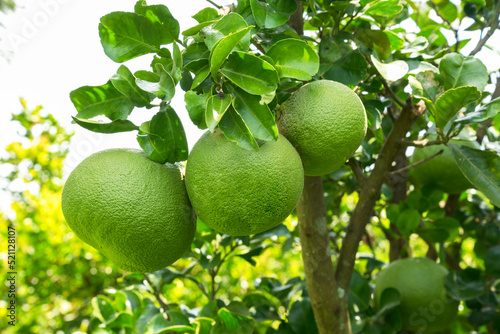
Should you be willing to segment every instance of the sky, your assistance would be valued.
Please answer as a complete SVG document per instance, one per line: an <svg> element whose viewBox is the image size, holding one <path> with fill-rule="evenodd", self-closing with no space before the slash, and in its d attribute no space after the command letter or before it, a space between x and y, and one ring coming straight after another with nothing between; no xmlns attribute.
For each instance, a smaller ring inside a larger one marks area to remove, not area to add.
<svg viewBox="0 0 500 334"><path fill-rule="evenodd" d="M120 65L107 58L102 49L98 34L98 25L100 17L113 11L132 11L136 0L103 1L93 0L80 1L74 0L17 0L17 9L12 13L0 13L0 153L5 155L4 147L17 138L16 133L18 129L10 122L11 114L21 111L19 97L24 97L31 108L41 105L69 130L75 132L65 164L64 172L65 176L85 158L94 152L109 148L140 148L136 140L135 131L118 134L98 134L84 129L71 123L71 116L76 115L76 111L69 98L69 92L83 85L100 85L106 83ZM179 21L182 31L197 23L190 17L203 8L211 6L206 0L172 0L152 1L147 4L161 3L167 5L175 18ZM190 149L202 133L190 120L184 104L182 91L178 88L177 93L172 102L173 107L181 118L187 137ZM500 57L493 52L486 50L477 55L485 62L490 71L497 70L500 63ZM148 68L153 55L146 55L125 63L133 71ZM150 119L157 109L140 109L133 112L131 119L137 125ZM500 35L497 31L491 40L490 45L500 46ZM227 5L237 0L214 0L221 5ZM0 191L0 209L6 201ZM478 38L476 34L470 44L474 45ZM463 38L469 37L466 32L461 32ZM465 48L465 55L470 51ZM0 176L3 169L0 165Z"/></svg>

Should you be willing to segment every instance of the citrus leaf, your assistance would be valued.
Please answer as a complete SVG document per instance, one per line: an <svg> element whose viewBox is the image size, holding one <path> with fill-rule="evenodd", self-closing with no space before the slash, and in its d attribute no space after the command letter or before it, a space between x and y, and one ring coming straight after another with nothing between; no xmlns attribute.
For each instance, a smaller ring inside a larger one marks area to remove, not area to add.
<svg viewBox="0 0 500 334"><path fill-rule="evenodd" d="M492 275L496 277L500 277L500 245L498 245L488 249L488 250L485 257L485 266L486 274L488 275Z"/></svg>
<svg viewBox="0 0 500 334"><path fill-rule="evenodd" d="M187 46L183 51L183 65L185 66L191 62L203 59L207 59L208 60L210 53L210 51L205 44L206 43L199 42L197 43L193 43Z"/></svg>
<svg viewBox="0 0 500 334"><path fill-rule="evenodd" d="M236 313L232 312L224 307L218 310L218 315L221 320L223 324L225 329L230 333L237 332L246 333L250 333L253 327L252 325L254 322L253 318L249 317ZM250 332L247 331L250 329Z"/></svg>
<svg viewBox="0 0 500 334"><path fill-rule="evenodd" d="M124 312L121 312L116 314L116 316L105 323L106 328L120 328L125 327L130 328L134 328L134 319L132 314Z"/></svg>
<svg viewBox="0 0 500 334"><path fill-rule="evenodd" d="M452 298L456 300L469 300L477 298L485 294L484 282L478 280L470 281L464 279L461 275L464 275L464 271L460 273L451 272L447 275L445 283L446 288L448 295ZM467 268L466 270L471 268Z"/></svg>
<svg viewBox="0 0 500 334"><path fill-rule="evenodd" d="M194 15L191 17L193 18L199 23L200 23L216 19L219 15L217 10L214 8L210 7L206 7L198 12Z"/></svg>
<svg viewBox="0 0 500 334"><path fill-rule="evenodd" d="M453 155L460 169L467 179L489 199L492 203L500 208L500 156L492 151L483 151L464 146L459 146L451 143L449 146Z"/></svg>
<svg viewBox="0 0 500 334"><path fill-rule="evenodd" d="M191 120L198 128L202 129L206 129L207 125L205 119L205 110L210 93L201 94L199 95L195 92L190 90L185 93L184 98L189 116Z"/></svg>
<svg viewBox="0 0 500 334"><path fill-rule="evenodd" d="M440 243L444 242L449 238L449 234L447 230L443 228L433 227L428 227L430 226L423 228L417 228L415 231L422 239L428 242L433 243Z"/></svg>
<svg viewBox="0 0 500 334"><path fill-rule="evenodd" d="M361 41L366 47L376 52L379 58L383 60L387 59L390 55L392 51L392 47L391 42L388 36L384 31L378 30L363 29L359 29L356 35L357 39Z"/></svg>
<svg viewBox="0 0 500 334"><path fill-rule="evenodd" d="M139 127L134 124L128 120L115 120L110 123L105 123L98 121L94 121L80 118L76 117L72 117L75 122L84 128L94 132L103 133L114 133L131 131L135 130L139 130Z"/></svg>
<svg viewBox="0 0 500 334"><path fill-rule="evenodd" d="M446 91L437 99L435 104L436 114L436 124L438 128L443 129L459 110L480 98L482 93L474 86L466 86L464 87L453 88Z"/></svg>
<svg viewBox="0 0 500 334"><path fill-rule="evenodd" d="M253 136L258 139L266 141L275 141L278 137L278 131L274 117L267 104L261 102L261 97L259 96L249 94L241 89L233 86L233 92L235 96L233 103L233 107L241 116L244 122L245 122Z"/></svg>
<svg viewBox="0 0 500 334"><path fill-rule="evenodd" d="M324 78L327 79L337 81L342 83L345 85L352 85L356 84L365 77L367 73L367 69L368 65L363 55L357 50L350 52L342 58L336 61L333 65L331 69L324 74Z"/></svg>
<svg viewBox="0 0 500 334"><path fill-rule="evenodd" d="M319 58L315 51L305 42L298 39L288 38L277 42L267 51L266 55L274 60L274 65L281 79L285 77L308 81L318 72L319 66Z"/></svg>
<svg viewBox="0 0 500 334"><path fill-rule="evenodd" d="M488 74L486 66L478 59L470 56L466 57L457 53L450 53L442 59L439 65L439 70L445 80L444 84L446 90L464 86L475 86L481 92L483 91L488 82Z"/></svg>
<svg viewBox="0 0 500 334"><path fill-rule="evenodd" d="M479 110L468 113L463 117L459 118L453 122L463 124L469 125L467 124L476 124L481 123L493 118L500 113L500 98L496 98L480 108Z"/></svg>
<svg viewBox="0 0 500 334"><path fill-rule="evenodd" d="M158 51L161 42L160 35L155 26L145 17L136 13L120 12L113 12L102 17L99 26L99 34L104 51L107 56L114 61L120 63L142 55Z"/></svg>
<svg viewBox="0 0 500 334"><path fill-rule="evenodd" d="M192 27L182 32L182 35L187 37L192 36L196 34L202 29L205 27L206 27L219 21L219 19L213 19L215 20L206 21Z"/></svg>
<svg viewBox="0 0 500 334"><path fill-rule="evenodd" d="M317 334L318 332L317 326L314 317L314 315L310 300L307 296L301 300L295 301L292 305L290 309L288 319L289 323L293 330L293 333L310 334Z"/></svg>
<svg viewBox="0 0 500 334"><path fill-rule="evenodd" d="M398 290L390 287L385 289L384 289L381 295L377 313L373 316L372 320L378 319L388 311L400 305L401 301L401 295Z"/></svg>
<svg viewBox="0 0 500 334"><path fill-rule="evenodd" d="M113 75L110 80L115 88L119 91L131 101L135 106L140 107L144 107L149 105L151 101L150 95L145 91L139 88L136 83L134 75L130 71L125 65L121 65L118 69L116 74Z"/></svg>
<svg viewBox="0 0 500 334"><path fill-rule="evenodd" d="M432 71L424 71L419 73L414 77L409 75L409 82L412 89L412 94L416 97L420 98L424 98L432 102L435 102L437 97L443 93L442 87L439 82L436 73Z"/></svg>
<svg viewBox="0 0 500 334"><path fill-rule="evenodd" d="M248 27L248 25L244 18L240 15L236 13L232 12L222 17L213 27L209 28L205 28L201 31L204 36L204 42L208 48L213 51L213 46L221 39L227 36L240 30ZM250 34L244 35L242 39L235 45L235 49L239 51L248 51L249 47L251 43L251 36Z"/></svg>
<svg viewBox="0 0 500 334"><path fill-rule="evenodd" d="M163 163L167 162L172 163L186 160L188 155L188 149L187 142L183 126L179 118L172 107L163 102L160 107L160 111L154 115L150 122L141 125L140 130L147 135L139 135L138 140L140 145L149 157L156 162Z"/></svg>
<svg viewBox="0 0 500 334"><path fill-rule="evenodd" d="M145 16L156 28L160 35L161 39L160 44L168 44L173 42L178 39L180 28L179 23L172 15L168 8L164 5L147 5L145 1L138 1L134 7L134 11L138 14Z"/></svg>
<svg viewBox="0 0 500 334"><path fill-rule="evenodd" d="M260 95L274 92L277 88L279 81L279 77L275 68L269 63L254 55L238 51L234 51L228 58L225 64L220 70L223 75L232 82L247 92L254 95Z"/></svg>
<svg viewBox="0 0 500 334"><path fill-rule="evenodd" d="M390 0L388 1L380 1L371 6L366 10L364 14L368 15L383 16L393 16L399 13L403 8L403 7L399 2L399 0Z"/></svg>
<svg viewBox="0 0 500 334"><path fill-rule="evenodd" d="M219 123L219 127L224 134L226 138L237 143L240 146L246 149L251 150L258 151L259 147L256 141L245 123L242 118L231 105L222 118Z"/></svg>
<svg viewBox="0 0 500 334"><path fill-rule="evenodd" d="M172 99L175 93L175 82L171 75L165 70L162 64L158 63L155 66L157 73L146 71L138 71L134 74L136 78L136 83L141 89L146 91L152 93L163 100L168 101Z"/></svg>
<svg viewBox="0 0 500 334"><path fill-rule="evenodd" d="M207 63L207 65L203 67L199 70L196 73L191 86L191 89L195 89L197 87L209 76L210 72L210 67Z"/></svg>
<svg viewBox="0 0 500 334"><path fill-rule="evenodd" d="M396 81L404 77L409 71L409 67L407 63L401 60L397 60L389 63L383 63L379 61L371 54L371 59L374 65L381 75L386 79L390 81Z"/></svg>
<svg viewBox="0 0 500 334"><path fill-rule="evenodd" d="M249 26L228 35L219 40L213 47L210 56L210 70L212 75L215 76L228 55L233 51L242 38L248 34L253 27L254 26Z"/></svg>
<svg viewBox="0 0 500 334"><path fill-rule="evenodd" d="M398 215L397 222L396 220L396 225L398 229L404 236L409 237L413 232L420 224L420 214L417 210L413 209L406 209Z"/></svg>
<svg viewBox="0 0 500 334"><path fill-rule="evenodd" d="M134 106L129 99L117 90L109 80L106 84L99 86L84 86L70 92L70 98L78 113L76 117L83 119L89 119L96 116L103 115L107 117L111 120L126 119L134 108Z"/></svg>
<svg viewBox="0 0 500 334"><path fill-rule="evenodd" d="M97 318L102 322L105 322L114 318L115 317L115 313L110 301L107 297L103 296L97 296L92 299L92 301L93 315Z"/></svg>
<svg viewBox="0 0 500 334"><path fill-rule="evenodd" d="M205 115L205 120L208 127L211 132L214 132L215 129L227 110L231 104L232 99L230 95L225 95L222 99L217 95L213 95L208 98L206 106Z"/></svg>
<svg viewBox="0 0 500 334"><path fill-rule="evenodd" d="M250 0L251 7L253 16L258 26L265 29L270 29L275 28L287 22L289 18L289 15L283 15L279 14L270 7L267 3L256 0Z"/></svg>

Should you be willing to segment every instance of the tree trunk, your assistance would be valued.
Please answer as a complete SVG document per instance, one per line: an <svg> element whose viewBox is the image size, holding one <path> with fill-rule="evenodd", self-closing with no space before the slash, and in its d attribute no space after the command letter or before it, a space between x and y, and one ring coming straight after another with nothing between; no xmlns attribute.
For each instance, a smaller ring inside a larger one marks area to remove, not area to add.
<svg viewBox="0 0 500 334"><path fill-rule="evenodd" d="M322 181L321 177L315 177L305 176L304 190L297 206L297 214L299 222L299 231L302 249L302 254L307 288L317 325L320 334L331 333L349 333L349 323L339 317L339 297L344 297L340 294L347 294L347 291L338 291L334 276L334 270L332 261L324 198ZM347 312L342 315L347 316Z"/></svg>

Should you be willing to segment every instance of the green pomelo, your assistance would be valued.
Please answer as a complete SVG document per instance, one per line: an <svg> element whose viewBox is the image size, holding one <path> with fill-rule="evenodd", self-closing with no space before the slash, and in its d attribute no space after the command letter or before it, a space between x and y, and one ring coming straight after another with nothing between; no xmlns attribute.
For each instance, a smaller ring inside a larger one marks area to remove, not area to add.
<svg viewBox="0 0 500 334"><path fill-rule="evenodd" d="M447 193L454 194L460 193L468 189L474 187L463 174L457 164L449 148L445 144L421 147L416 147L413 154L409 159L409 163L412 164L430 157L442 150L443 152L435 157L416 166L410 169L409 175L416 185L421 186L428 185L432 185ZM452 140L451 139L450 143L475 147L473 142Z"/></svg>
<svg viewBox="0 0 500 334"><path fill-rule="evenodd" d="M235 236L249 235L262 232L274 227L283 221L294 209L302 193L304 177L301 160L294 148L282 135L274 142L266 142L261 146L259 151L251 151L241 147L225 138L221 131L217 131L213 133L207 132L197 141L188 158L186 169L186 185L190 200L199 218L208 226L219 232Z"/></svg>
<svg viewBox="0 0 500 334"><path fill-rule="evenodd" d="M326 80L320 80L306 84L293 93L289 99L284 103L278 125L280 131L292 144L297 150L302 160L305 174L311 176L318 176L327 174L342 166L361 144L366 134L367 126L367 121L365 109L360 99L349 87L337 82Z"/></svg>
<svg viewBox="0 0 500 334"><path fill-rule="evenodd" d="M196 217L190 204L179 167L172 164L160 164L151 160L139 150L129 149L110 149L93 154L80 163L72 172L65 183L62 195L62 210L68 224L79 238L104 254L120 268L131 272L151 272L159 270L173 263L189 249L196 229Z"/></svg>
<svg viewBox="0 0 500 334"><path fill-rule="evenodd" d="M431 333L449 328L450 324L455 318L458 311L459 302L450 298L446 293L445 282L448 272L445 268L428 258L409 258L398 260L393 262L378 275L374 292L375 302L379 309L383 291L388 288L392 288L398 291L401 297L401 303L397 307L401 313L403 326L404 330L414 332Z"/></svg>

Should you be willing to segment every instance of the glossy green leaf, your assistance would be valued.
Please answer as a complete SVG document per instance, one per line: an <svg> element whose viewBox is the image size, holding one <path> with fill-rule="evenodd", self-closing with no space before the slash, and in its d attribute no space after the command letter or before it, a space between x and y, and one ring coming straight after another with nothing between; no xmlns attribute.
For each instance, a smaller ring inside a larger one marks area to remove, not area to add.
<svg viewBox="0 0 500 334"><path fill-rule="evenodd" d="M421 219L420 214L417 210L413 209L406 209L398 215L397 222L396 220L396 225L398 229L404 236L409 237L413 232L419 225Z"/></svg>
<svg viewBox="0 0 500 334"><path fill-rule="evenodd" d="M437 3L436 8L436 9L439 15L440 16L444 19L449 22L453 22L457 19L458 15L458 11L457 7L454 3L449 0L443 0L437 1L433 0Z"/></svg>
<svg viewBox="0 0 500 334"><path fill-rule="evenodd" d="M213 51L213 46L221 39L230 34L235 33L240 30L248 27L247 23L242 16L236 13L232 12L224 16L211 28L207 28L203 29L204 41L208 48ZM236 50L245 52L248 51L251 41L251 37L249 33L241 39L235 47Z"/></svg>
<svg viewBox="0 0 500 334"><path fill-rule="evenodd" d="M456 114L459 110L480 98L482 93L474 86L466 86L464 87L460 87L447 90L437 99L435 104L436 114L436 126L443 130L446 125Z"/></svg>
<svg viewBox="0 0 500 334"><path fill-rule="evenodd" d="M153 23L145 17L136 13L120 12L113 12L102 17L99 26L99 34L104 51L107 56L114 61L120 63L148 53L153 53L158 51L161 43L161 38L159 33Z"/></svg>
<svg viewBox="0 0 500 334"><path fill-rule="evenodd" d="M198 12L194 15L192 17L199 23L210 21L215 19L219 16L218 11L214 8L210 7L206 7Z"/></svg>
<svg viewBox="0 0 500 334"><path fill-rule="evenodd" d="M230 95L226 94L222 99L217 95L213 95L208 98L206 106L205 115L205 120L208 127L211 132L213 132L229 107L231 105L232 99Z"/></svg>
<svg viewBox="0 0 500 334"><path fill-rule="evenodd" d="M433 227L426 226L428 227L418 228L415 231L421 238L428 242L433 243L440 243L444 242L449 238L449 234L447 230L443 228Z"/></svg>
<svg viewBox="0 0 500 334"><path fill-rule="evenodd" d="M172 15L168 8L164 5L147 5L145 1L138 1L133 9L136 13L144 16L152 22L158 32L159 32L161 41L160 44L168 44L173 42L178 39L179 35L180 28L179 23Z"/></svg>
<svg viewBox="0 0 500 334"><path fill-rule="evenodd" d="M401 304L401 295L397 289L391 288L385 288L382 292L379 303L377 313L373 316L374 320L379 318L383 315Z"/></svg>
<svg viewBox="0 0 500 334"><path fill-rule="evenodd" d="M228 55L233 51L242 38L248 35L253 26L250 26L229 34L221 39L213 46L212 51L210 55L210 70L213 76L215 76Z"/></svg>
<svg viewBox="0 0 500 334"><path fill-rule="evenodd" d="M299 300L295 301L292 305L290 309L288 317L288 321L293 330L293 333L310 334L317 334L318 332L317 326L315 320L313 311L310 299L306 297Z"/></svg>
<svg viewBox="0 0 500 334"><path fill-rule="evenodd" d="M324 78L327 79L340 82L346 85L352 85L356 84L360 81L367 75L367 71L368 65L363 55L357 50L352 51L334 63L331 69L330 69L324 74Z"/></svg>
<svg viewBox="0 0 500 334"><path fill-rule="evenodd" d="M399 0L390 0L386 1L379 1L369 7L365 12L366 15L385 16L393 16L399 13L403 9L403 5L401 5Z"/></svg>
<svg viewBox="0 0 500 334"><path fill-rule="evenodd" d="M464 116L454 121L457 123L466 124L476 124L481 123L493 118L500 113L500 98L497 98L482 106L479 110L468 113Z"/></svg>
<svg viewBox="0 0 500 334"><path fill-rule="evenodd" d="M475 86L481 92L483 91L488 82L488 78L489 78L486 66L478 59L470 56L466 57L457 53L450 53L441 60L439 67L440 72L445 80L445 90L465 86Z"/></svg>
<svg viewBox="0 0 500 334"><path fill-rule="evenodd" d="M328 34L323 36L320 43L319 48L319 56L322 63L333 63L343 58L347 54L352 51L352 47L350 43L350 39L354 36L346 33L340 33L342 34L334 35Z"/></svg>
<svg viewBox="0 0 500 334"><path fill-rule="evenodd" d="M196 73L191 86L191 89L194 89L200 85L210 74L210 68L209 64L208 64L197 71Z"/></svg>
<svg viewBox="0 0 500 334"><path fill-rule="evenodd" d="M270 7L272 9L277 13L283 15L292 15L297 9L297 2L294 0L266 0Z"/></svg>
<svg viewBox="0 0 500 334"><path fill-rule="evenodd" d="M261 102L261 97L256 95L252 95L237 87L233 87L233 92L235 96L233 103L233 107L241 116L244 122L245 122L253 136L257 139L268 141L275 141L278 137L278 129L273 115L267 104Z"/></svg>
<svg viewBox="0 0 500 334"><path fill-rule="evenodd" d="M362 311L370 308L371 289L369 285L367 280L356 270L354 270L351 277L348 294L348 303L351 313L354 309Z"/></svg>
<svg viewBox="0 0 500 334"><path fill-rule="evenodd" d="M115 312L108 298L104 296L97 296L92 299L93 315L98 318L101 322L105 322L114 318L115 314Z"/></svg>
<svg viewBox="0 0 500 334"><path fill-rule="evenodd" d="M131 101L135 106L140 107L144 107L149 105L151 101L150 95L145 91L139 88L135 82L136 78L125 65L121 65L118 69L116 74L113 75L110 80L115 88L119 91Z"/></svg>
<svg viewBox="0 0 500 334"><path fill-rule="evenodd" d="M492 151L483 151L465 146L459 146L451 143L449 146L454 157L460 169L467 179L489 199L491 203L500 208L500 156L496 153Z"/></svg>
<svg viewBox="0 0 500 334"><path fill-rule="evenodd" d="M232 312L224 307L218 310L218 315L222 322L225 330L229 333L252 333L247 331L252 329L254 321L251 317L249 317L236 313Z"/></svg>
<svg viewBox="0 0 500 334"><path fill-rule="evenodd" d="M252 9L253 16L258 26L265 29L270 29L275 28L287 22L290 16L284 15L279 14L270 7L267 3L256 0L250 0L251 9Z"/></svg>
<svg viewBox="0 0 500 334"><path fill-rule="evenodd" d="M387 63L383 63L377 60L372 54L371 59L374 65L381 75L386 79L390 81L396 81L400 79L405 76L409 72L409 68L407 63L401 60L397 60L392 62Z"/></svg>
<svg viewBox="0 0 500 334"><path fill-rule="evenodd" d="M250 131L240 115L236 112L231 105L222 118L219 123L219 127L224 134L226 138L237 143L240 146L246 149L251 150L258 151L259 147L256 141L252 135Z"/></svg>
<svg viewBox="0 0 500 334"><path fill-rule="evenodd" d="M182 32L182 35L187 37L195 35L202 29L219 21L216 19L214 20L206 21L198 24L198 25L192 27Z"/></svg>
<svg viewBox="0 0 500 334"><path fill-rule="evenodd" d="M232 82L250 94L259 95L270 93L276 91L279 81L279 77L275 68L270 64L255 55L238 51L234 51L228 58L225 64L220 70L223 75Z"/></svg>
<svg viewBox="0 0 500 334"><path fill-rule="evenodd" d="M150 72L146 71L137 71L135 74L137 84L141 89L154 94L158 97L166 101L168 101L172 99L175 93L175 84L174 80L170 74L165 70L162 64L155 64L155 66L157 73Z"/></svg>
<svg viewBox="0 0 500 334"><path fill-rule="evenodd" d="M173 58L172 56L173 64L173 68L171 74L174 79L176 79L176 72L179 74L183 66L183 61L181 52L176 42L173 42L173 47L172 45L173 51ZM176 83L179 80L175 80Z"/></svg>
<svg viewBox="0 0 500 334"><path fill-rule="evenodd" d="M89 119L102 114L112 120L122 119L123 120L127 118L134 108L133 103L113 86L111 82L105 84L100 86L84 86L72 91L70 94L70 98L78 113L76 117L84 119Z"/></svg>
<svg viewBox="0 0 500 334"><path fill-rule="evenodd" d="M449 235L447 240L451 242L452 241L459 236L459 230L461 226L460 222L454 218L450 217L444 217L434 221L432 224L433 227L445 229L448 233Z"/></svg>
<svg viewBox="0 0 500 334"><path fill-rule="evenodd" d="M146 135L139 135L138 138L139 143L143 149L151 159L157 162L162 163L168 162L173 163L186 160L188 155L188 149L187 142L183 126L179 118L172 107L162 102L159 112L153 116L150 122L141 125L140 130Z"/></svg>
<svg viewBox="0 0 500 334"><path fill-rule="evenodd" d="M500 245L498 245L488 249L488 250L485 257L485 266L486 272L488 275L492 275L496 277L500 277Z"/></svg>
<svg viewBox="0 0 500 334"><path fill-rule="evenodd" d="M449 273L446 278L445 284L448 295L452 298L456 300L471 300L479 297L485 294L485 283L479 280L475 280L471 281L464 279L464 271L460 272L461 273L451 272ZM471 268L466 268L465 272L466 271Z"/></svg>
<svg viewBox="0 0 500 334"><path fill-rule="evenodd" d="M103 133L114 133L132 131L140 128L128 120L120 120L122 119L115 120L109 123L106 123L98 121L94 121L76 117L72 117L75 122L84 128L94 132Z"/></svg>
<svg viewBox="0 0 500 334"><path fill-rule="evenodd" d="M319 58L315 51L304 41L297 39L288 38L277 42L267 51L266 55L273 59L275 68L276 68L281 78L291 78L308 81L318 72L319 66Z"/></svg>
<svg viewBox="0 0 500 334"><path fill-rule="evenodd" d="M201 94L199 95L195 92L190 90L186 92L184 96L184 100L186 104L186 108L189 114L191 120L198 128L202 129L206 129L207 125L205 119L205 111L207 103L208 98L211 96L210 93Z"/></svg>
<svg viewBox="0 0 500 334"><path fill-rule="evenodd" d="M190 63L197 60L206 59L208 60L210 53L210 51L205 44L206 43L199 42L197 43L192 43L189 45L187 47L183 52L183 65L185 66Z"/></svg>
<svg viewBox="0 0 500 334"><path fill-rule="evenodd" d="M366 47L374 51L378 55L379 59L384 60L388 58L391 54L392 50L391 42L387 34L383 31L379 30L363 29L359 29L356 35L357 39L363 43Z"/></svg>
<svg viewBox="0 0 500 334"><path fill-rule="evenodd" d="M117 313L115 317L105 323L106 328L134 328L134 318L132 314L124 312L119 312L121 313Z"/></svg>
<svg viewBox="0 0 500 334"><path fill-rule="evenodd" d="M391 48L393 50L398 50L402 48L404 46L405 40L397 35L397 34L391 31L385 31L383 32L387 35L390 42Z"/></svg>
<svg viewBox="0 0 500 334"><path fill-rule="evenodd" d="M432 102L435 102L437 97L443 93L444 91L437 78L437 73L430 71L419 72L415 77L409 75L409 82L412 89L412 94L416 97L420 98L422 97Z"/></svg>

